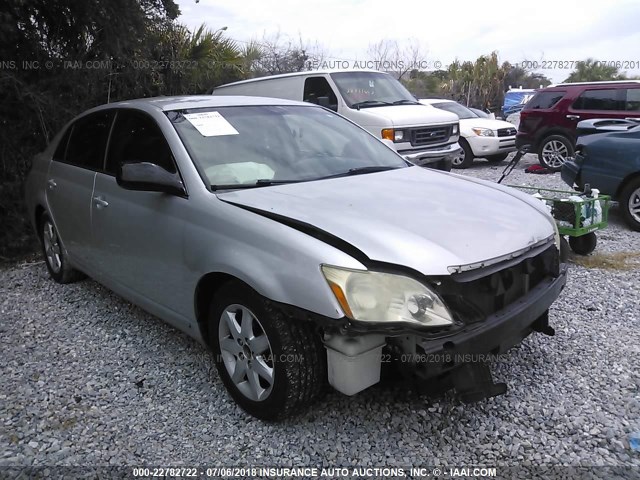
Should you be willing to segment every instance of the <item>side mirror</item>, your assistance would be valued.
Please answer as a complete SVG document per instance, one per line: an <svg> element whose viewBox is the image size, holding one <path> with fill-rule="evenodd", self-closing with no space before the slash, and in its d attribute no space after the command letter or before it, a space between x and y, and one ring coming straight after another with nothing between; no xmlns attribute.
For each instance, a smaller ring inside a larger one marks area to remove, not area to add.
<svg viewBox="0 0 640 480"><path fill-rule="evenodd" d="M337 105L334 105L330 104L330 100L328 96L321 96L316 98L319 105L328 109L330 109L334 111L337 111Z"/></svg>
<svg viewBox="0 0 640 480"><path fill-rule="evenodd" d="M184 184L177 173L171 173L158 165L148 162L138 162L134 163L123 163L118 170L116 177L118 185L125 189L131 190L142 191L161 192L174 195L182 196L186 195Z"/></svg>

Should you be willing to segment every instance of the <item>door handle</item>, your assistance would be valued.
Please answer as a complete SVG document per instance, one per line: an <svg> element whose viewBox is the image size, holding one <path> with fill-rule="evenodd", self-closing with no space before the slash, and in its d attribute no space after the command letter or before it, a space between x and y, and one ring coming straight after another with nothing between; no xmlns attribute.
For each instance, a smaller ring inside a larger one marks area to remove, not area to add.
<svg viewBox="0 0 640 480"><path fill-rule="evenodd" d="M54 179L50 179L47 181L47 185L50 190L52 190L56 188L57 186L57 184Z"/></svg>
<svg viewBox="0 0 640 480"><path fill-rule="evenodd" d="M581 117L578 115L566 115L566 118L572 120L577 120Z"/></svg>
<svg viewBox="0 0 640 480"><path fill-rule="evenodd" d="M109 203L101 197L99 196L95 196L97 197L93 197L94 202L95 206L99 209L108 207Z"/></svg>

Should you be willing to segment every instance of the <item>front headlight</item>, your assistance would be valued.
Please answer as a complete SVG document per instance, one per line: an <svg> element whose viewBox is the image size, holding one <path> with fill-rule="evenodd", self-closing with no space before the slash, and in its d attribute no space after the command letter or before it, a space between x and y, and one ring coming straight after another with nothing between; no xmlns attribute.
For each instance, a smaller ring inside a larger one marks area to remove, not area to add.
<svg viewBox="0 0 640 480"><path fill-rule="evenodd" d="M330 266L322 265L322 271L331 289L347 317L355 320L378 323L395 322L406 322L423 326L438 327L447 326L453 323L452 315L437 294L426 286L409 277L387 273L359 270L353 270Z"/></svg>
<svg viewBox="0 0 640 480"><path fill-rule="evenodd" d="M458 134L459 128L459 124L454 124L452 128L452 135L454 135Z"/></svg>
<svg viewBox="0 0 640 480"><path fill-rule="evenodd" d="M475 127L471 129L476 135L490 137L495 136L493 130L486 128Z"/></svg>

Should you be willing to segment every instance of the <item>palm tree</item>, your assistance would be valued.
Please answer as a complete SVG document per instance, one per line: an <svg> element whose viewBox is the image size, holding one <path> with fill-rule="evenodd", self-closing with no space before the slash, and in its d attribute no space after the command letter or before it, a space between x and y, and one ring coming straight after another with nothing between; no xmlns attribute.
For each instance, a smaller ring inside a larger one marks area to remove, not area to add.
<svg viewBox="0 0 640 480"><path fill-rule="evenodd" d="M620 73L618 69L614 66L609 65L597 61L592 58L589 58L584 61L578 62L575 70L567 78L564 82L578 82L599 81L618 80L625 79L625 75Z"/></svg>

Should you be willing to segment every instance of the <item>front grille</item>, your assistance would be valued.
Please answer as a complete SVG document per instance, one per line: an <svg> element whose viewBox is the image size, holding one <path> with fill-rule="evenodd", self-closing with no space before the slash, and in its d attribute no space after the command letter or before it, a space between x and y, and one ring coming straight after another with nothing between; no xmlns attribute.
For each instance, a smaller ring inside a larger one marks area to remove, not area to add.
<svg viewBox="0 0 640 480"><path fill-rule="evenodd" d="M497 132L497 136L500 137L515 136L517 132L516 128L514 127L509 127L511 128L506 128L498 129Z"/></svg>
<svg viewBox="0 0 640 480"><path fill-rule="evenodd" d="M535 256L525 259L518 263L480 278L467 281L464 273L441 278L441 282L436 289L454 316L456 321L466 324L476 323L484 320L489 316L503 309L523 297L547 277L559 275L559 265L558 252L555 246L551 246L544 251Z"/></svg>
<svg viewBox="0 0 640 480"><path fill-rule="evenodd" d="M414 128L409 130L410 134L411 146L417 146L435 144L443 142L450 138L452 129L451 125L441 125L443 126L423 127Z"/></svg>

